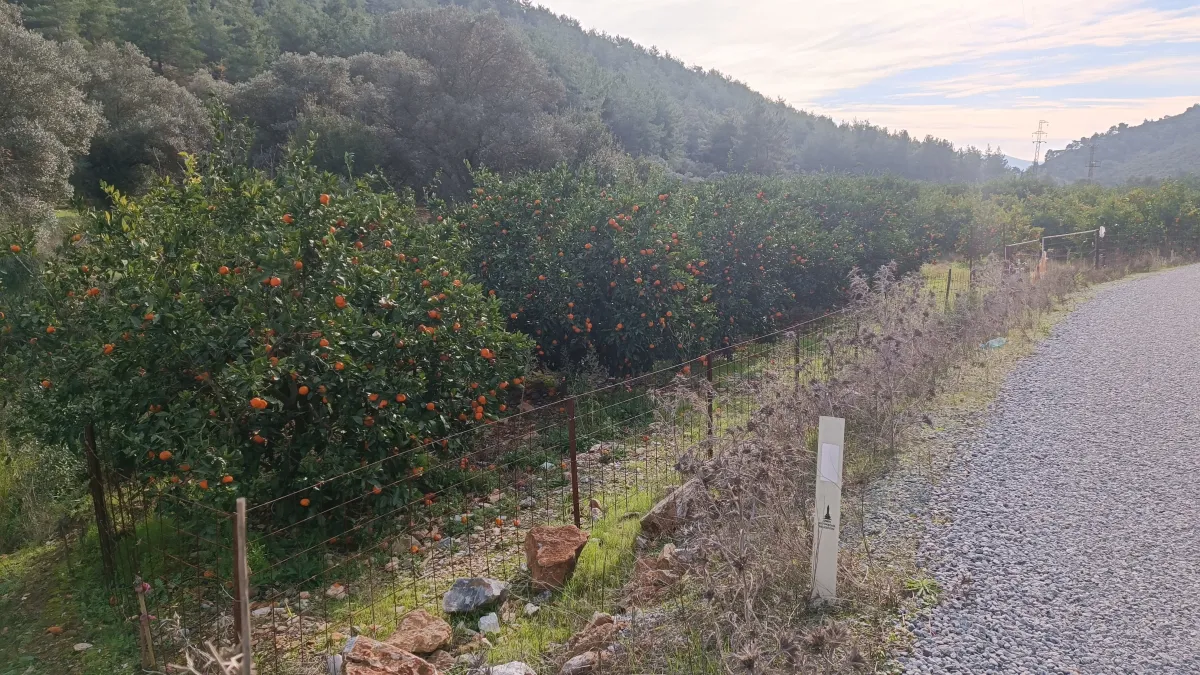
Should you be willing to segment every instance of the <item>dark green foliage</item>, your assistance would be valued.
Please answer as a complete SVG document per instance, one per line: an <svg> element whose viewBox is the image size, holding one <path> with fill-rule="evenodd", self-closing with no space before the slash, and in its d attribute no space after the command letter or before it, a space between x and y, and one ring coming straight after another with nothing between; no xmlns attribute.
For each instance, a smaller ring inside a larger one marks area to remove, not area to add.
<svg viewBox="0 0 1200 675"><path fill-rule="evenodd" d="M86 151L99 119L95 105L85 99L83 88L86 76L81 67L85 57L78 45L60 45L21 27L20 14L14 5L4 4L0 6L0 107L0 236L13 225L50 221L54 204L69 197L71 189L67 179L76 157Z"/></svg>
<svg viewBox="0 0 1200 675"><path fill-rule="evenodd" d="M1093 180L1103 185L1119 185L1143 179L1161 179L1196 174L1197 160L1200 156L1200 103L1178 115L1165 117L1134 126L1123 123L1114 126L1105 132L1071 142L1064 150L1047 152L1046 161L1039 171L1058 180L1072 182L1086 180L1093 145L1095 149L1094 160L1097 164L1093 171Z"/></svg>
<svg viewBox="0 0 1200 675"><path fill-rule="evenodd" d="M85 90L90 100L100 105L104 120L93 139L90 151L80 162L73 179L82 194L99 198L101 180L123 191L136 191L152 182L156 176L166 173L177 173L182 167L181 152L195 152L207 146L212 133L207 111L191 93L169 80L158 76L152 71L148 59L130 44L118 47L109 42L93 48L82 66L88 79Z"/></svg>
<svg viewBox="0 0 1200 675"><path fill-rule="evenodd" d="M581 30L577 22L516 0L29 0L28 25L55 39L129 40L151 59L156 71L178 80L202 66L219 81L240 82L265 75L282 54L348 58L371 53L388 60L397 50L413 58L417 71L401 71L401 79L419 74L421 87L376 81L354 84L355 89L380 88L375 94L340 98L347 82L312 82L302 93L322 103L233 104L266 131L259 159L270 163L291 134L318 130L327 137L318 153L328 166L345 170L347 153L353 153L356 167L381 167L393 181L415 185L441 173L445 190L461 192L469 183L468 163L502 170L544 168L613 143L631 155L656 158L681 175L708 176L718 172L836 172L897 175L943 182L978 182L1008 173L1001 154L957 149L933 137L921 141L864 123L841 124L772 101L720 73L690 67L655 49L645 49L628 40ZM198 81L192 90L213 88Z"/></svg>

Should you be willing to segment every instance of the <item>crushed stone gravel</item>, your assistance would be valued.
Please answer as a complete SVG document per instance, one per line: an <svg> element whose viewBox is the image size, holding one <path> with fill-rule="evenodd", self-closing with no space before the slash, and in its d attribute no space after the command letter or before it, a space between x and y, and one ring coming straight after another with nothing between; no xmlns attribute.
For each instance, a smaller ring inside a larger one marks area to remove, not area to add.
<svg viewBox="0 0 1200 675"><path fill-rule="evenodd" d="M915 639L912 651L895 662L909 673L1200 673L1200 264L1110 285L1067 317L1007 379L984 429L968 441L946 479L934 490L919 555L923 565L943 588L939 605L907 618Z"/></svg>

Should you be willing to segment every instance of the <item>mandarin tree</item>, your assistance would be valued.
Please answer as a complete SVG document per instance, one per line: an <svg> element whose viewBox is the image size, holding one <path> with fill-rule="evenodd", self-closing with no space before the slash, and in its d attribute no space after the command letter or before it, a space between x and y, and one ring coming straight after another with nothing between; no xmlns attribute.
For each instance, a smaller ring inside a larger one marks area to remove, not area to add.
<svg viewBox="0 0 1200 675"><path fill-rule="evenodd" d="M92 424L99 445L121 471L164 478L194 495L227 505L236 493L260 500L308 488L304 497L321 506L361 494L379 509L405 503L424 485L401 479L456 448L430 441L491 420L501 401L478 405L471 383L493 390L522 373L529 350L527 338L505 331L499 305L463 272L454 252L464 248L452 227L418 223L411 201L361 180L350 185L308 163L308 150L293 153L272 177L218 153L187 159L184 179L164 182L140 199L110 191L111 208L89 214L53 253L22 252L39 263L40 292L16 306L0 306L0 348L5 374L3 395L20 406L25 431L48 443L76 445L84 427ZM321 481L365 465L351 480Z"/></svg>
<svg viewBox="0 0 1200 675"><path fill-rule="evenodd" d="M537 355L554 367L576 363L592 350L611 373L628 374L644 371L656 361L678 361L707 351L714 314L708 302L711 291L688 271L696 250L683 231L692 217L693 197L672 195L676 183L656 174L637 176L621 172L605 181L596 171L559 168L551 172L526 174L507 181L488 171L476 172L474 194L440 216L467 234L481 283L502 301L509 326L535 337Z"/></svg>

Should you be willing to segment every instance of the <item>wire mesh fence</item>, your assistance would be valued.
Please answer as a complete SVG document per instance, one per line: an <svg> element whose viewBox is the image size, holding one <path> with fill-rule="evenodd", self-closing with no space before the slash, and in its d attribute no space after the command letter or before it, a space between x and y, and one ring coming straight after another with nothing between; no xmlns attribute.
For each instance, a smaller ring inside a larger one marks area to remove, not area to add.
<svg viewBox="0 0 1200 675"><path fill-rule="evenodd" d="M523 603L537 599L526 565L525 541L530 530L540 526L573 524L594 534L603 549L604 531L642 512L679 479L677 464L710 456L722 438L744 428L755 405L755 390L765 374L786 372L794 378L819 376L828 365L822 337L841 326L848 314L837 312L780 332L735 345L684 363L547 403L455 437L426 441L420 448L468 448L464 453L445 453L429 466L418 465L402 479L377 483L372 477L390 475L386 464L407 460L402 452L250 509L250 546L265 562L252 567L252 584L257 590L251 610L259 673L305 672L339 652L352 634L386 639L410 610L423 609L439 614L443 597L456 579L482 577L512 582L512 595ZM584 592L609 596L622 582L609 569L629 562L627 551L602 550L595 563L601 583ZM344 493L339 482L357 485L358 497L313 509L321 490ZM588 619L561 608L546 608L563 624L578 627ZM315 510L311 514L287 518L284 502Z"/></svg>
<svg viewBox="0 0 1200 675"><path fill-rule="evenodd" d="M233 515L182 496L177 488L188 480L186 476L164 481L141 477L111 453L96 449L89 435L87 445L89 477L96 522L95 544L92 560L98 560L113 588L108 604L136 630L142 670L168 672L172 658L206 641L229 643L235 641Z"/></svg>
<svg viewBox="0 0 1200 675"><path fill-rule="evenodd" d="M248 607L238 607L234 568L234 514L187 499L179 488L189 480L150 482L121 469L115 458L99 456L102 491L113 578L122 592L114 594L114 606L134 621L143 649L143 666L165 672L183 650L204 643L235 644L242 621L249 623L257 673L323 673L355 636L387 639L414 609L444 615L443 598L458 579L481 577L507 582L510 599L496 611L513 614L529 604L539 612L538 627L519 641L525 651L540 652L562 643L590 621L591 607L612 606L638 571L630 542L637 536L638 519L695 464L714 456L746 433L763 404L765 389L824 382L857 357L855 341L835 337L859 334L861 317L854 310L842 310L709 353L691 361L577 392L553 390L535 406L510 391L480 392L513 405L510 415L447 438L425 438L331 478L250 505L247 513ZM526 541L534 527L574 524L592 536L568 594L548 604L527 568ZM654 621L640 623L635 612L626 617L628 639L659 643L677 672L720 672L695 645L696 635L657 635ZM965 267L945 267L926 274L925 285L934 306L948 312L975 297L976 285ZM668 601L660 611L688 611L681 597L676 608ZM479 613L467 613L472 629Z"/></svg>

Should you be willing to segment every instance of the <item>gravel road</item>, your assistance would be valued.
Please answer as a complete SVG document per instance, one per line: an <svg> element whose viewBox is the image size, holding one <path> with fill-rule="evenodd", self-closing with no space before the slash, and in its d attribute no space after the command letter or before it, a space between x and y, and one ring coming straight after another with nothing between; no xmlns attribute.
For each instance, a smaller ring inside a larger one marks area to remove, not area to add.
<svg viewBox="0 0 1200 675"><path fill-rule="evenodd" d="M1066 318L1007 381L985 428L977 435L930 504L930 533L920 549L921 559L943 588L941 603L909 625L917 637L913 653L898 661L910 673L1200 673L1200 264L1108 286Z"/></svg>

